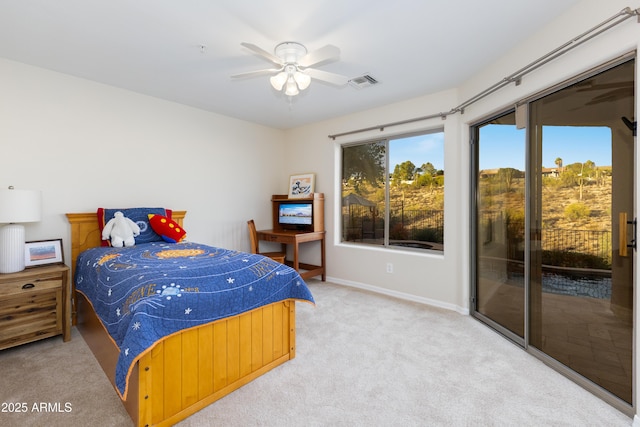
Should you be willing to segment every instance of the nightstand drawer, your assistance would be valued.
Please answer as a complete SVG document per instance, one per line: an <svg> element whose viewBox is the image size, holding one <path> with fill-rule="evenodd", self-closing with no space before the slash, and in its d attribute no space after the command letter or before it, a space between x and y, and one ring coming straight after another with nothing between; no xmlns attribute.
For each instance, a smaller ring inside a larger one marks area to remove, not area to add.
<svg viewBox="0 0 640 427"><path fill-rule="evenodd" d="M52 266L29 269L16 273L0 275L0 349L7 348L44 338L62 334L65 341L70 338L70 320L68 286L68 266Z"/></svg>
<svg viewBox="0 0 640 427"><path fill-rule="evenodd" d="M62 319L59 315L62 299L62 290L59 286L52 289L41 289L31 292L27 292L21 295L0 301L0 349L20 343L47 336L62 334Z"/></svg>
<svg viewBox="0 0 640 427"><path fill-rule="evenodd" d="M13 297L30 293L36 293L50 291L51 289L62 288L62 278L56 276L49 278L39 278L31 280L26 280L14 281L0 284L0 298L13 298Z"/></svg>

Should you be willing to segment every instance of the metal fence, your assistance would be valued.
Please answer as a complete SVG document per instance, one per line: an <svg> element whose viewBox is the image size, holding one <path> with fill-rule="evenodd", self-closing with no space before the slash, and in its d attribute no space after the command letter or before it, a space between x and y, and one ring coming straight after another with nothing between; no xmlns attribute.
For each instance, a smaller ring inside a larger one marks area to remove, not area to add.
<svg viewBox="0 0 640 427"><path fill-rule="evenodd" d="M564 252L570 252L591 255L602 259L609 263L611 262L612 248L611 231L605 230L551 229L544 228L541 231L541 245L543 251ZM524 221L520 219L513 219L496 212L486 212L481 215L479 229L482 244L491 241L499 241L514 245L524 241Z"/></svg>
<svg viewBox="0 0 640 427"><path fill-rule="evenodd" d="M440 210L414 209L405 209L399 204L391 207L389 225L389 238L393 240L406 240L444 243L444 212ZM541 244L544 251L581 253L598 257L609 263L611 262L612 244L610 231L565 229L541 229ZM384 213L374 207L352 205L343 211L343 239L350 241L384 241ZM499 241L515 247L524 241L524 220L507 217L500 212L488 212L481 215L479 227L481 242Z"/></svg>
<svg viewBox="0 0 640 427"><path fill-rule="evenodd" d="M440 210L414 209L405 209L401 206L391 206L389 218L389 227L390 239L399 240L410 240L443 243L444 239L444 212ZM343 238L350 241L384 240L384 211L380 211L375 207L370 207L359 205L351 205L343 209Z"/></svg>
<svg viewBox="0 0 640 427"><path fill-rule="evenodd" d="M430 210L406 209L397 206L391 208L390 222L389 226L391 239L424 241L439 243L443 243L444 239L444 210Z"/></svg>
<svg viewBox="0 0 640 427"><path fill-rule="evenodd" d="M376 240L383 239L384 235L384 216L381 216L377 209L378 208L359 205L352 205L343 208L343 238L348 241L353 241Z"/></svg>
<svg viewBox="0 0 640 427"><path fill-rule="evenodd" d="M611 231L580 230L558 229L541 229L542 234L541 238L543 250L554 251L573 252L592 255L607 261L611 262Z"/></svg>

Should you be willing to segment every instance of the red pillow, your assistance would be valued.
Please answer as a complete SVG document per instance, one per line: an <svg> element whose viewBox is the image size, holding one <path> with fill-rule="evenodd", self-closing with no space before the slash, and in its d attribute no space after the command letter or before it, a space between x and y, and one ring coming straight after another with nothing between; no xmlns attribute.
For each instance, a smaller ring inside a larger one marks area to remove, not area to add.
<svg viewBox="0 0 640 427"><path fill-rule="evenodd" d="M186 236L186 231L177 223L173 220L162 215L156 214L148 214L150 227L167 242L172 243L177 243L183 240Z"/></svg>

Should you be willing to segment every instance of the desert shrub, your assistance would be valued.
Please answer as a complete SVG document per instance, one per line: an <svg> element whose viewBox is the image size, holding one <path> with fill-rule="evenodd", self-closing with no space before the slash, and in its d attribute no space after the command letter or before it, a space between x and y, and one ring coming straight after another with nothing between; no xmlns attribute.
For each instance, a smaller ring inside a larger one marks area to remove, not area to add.
<svg viewBox="0 0 640 427"><path fill-rule="evenodd" d="M548 188L558 188L562 187L562 181L557 178L553 177L543 177L542 180L543 183L543 187Z"/></svg>
<svg viewBox="0 0 640 427"><path fill-rule="evenodd" d="M395 240L407 240L408 238L408 232L403 226L401 223L397 223L391 227L389 231L389 238Z"/></svg>
<svg viewBox="0 0 640 427"><path fill-rule="evenodd" d="M505 214L507 229L507 235L509 240L514 241L523 241L524 237L525 215L524 210L518 210L509 208L505 210Z"/></svg>
<svg viewBox="0 0 640 427"><path fill-rule="evenodd" d="M430 228L422 228L424 229L417 230L415 234L415 239L419 241L430 242L440 243L444 243L443 240L442 232L436 229Z"/></svg>
<svg viewBox="0 0 640 427"><path fill-rule="evenodd" d="M568 220L575 221L579 219L586 218L590 216L591 212L587 206L582 203L572 203L565 208L564 212L565 216Z"/></svg>

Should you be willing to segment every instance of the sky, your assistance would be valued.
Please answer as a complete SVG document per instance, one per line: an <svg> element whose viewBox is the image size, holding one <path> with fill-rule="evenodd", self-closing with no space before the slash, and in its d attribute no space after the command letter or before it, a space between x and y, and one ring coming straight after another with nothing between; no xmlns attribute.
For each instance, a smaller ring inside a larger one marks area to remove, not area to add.
<svg viewBox="0 0 640 427"><path fill-rule="evenodd" d="M565 166L577 162L583 163L590 159L597 166L611 166L611 130L607 127L544 126L543 131L543 154L542 166L548 168L556 167L555 161L559 156ZM518 130L512 125L488 125L481 128L480 141L480 170L510 167L525 171L525 129Z"/></svg>
<svg viewBox="0 0 640 427"><path fill-rule="evenodd" d="M550 168L556 167L555 161L558 157L562 159L565 166L577 162L581 163L591 160L597 166L611 166L611 131L609 127L543 126L543 167ZM480 142L480 170L510 167L525 171L525 145L526 131L516 129L514 125L501 125L493 124L481 127ZM417 167L430 161L436 169L445 170L444 159L444 132L439 132L405 138L390 140L389 167L392 172L396 164L409 160Z"/></svg>
<svg viewBox="0 0 640 427"><path fill-rule="evenodd" d="M417 168L428 162L432 163L437 170L444 170L444 132L441 132L427 134L409 137L400 139L390 140L389 155L389 168L392 173L396 165L410 160Z"/></svg>

